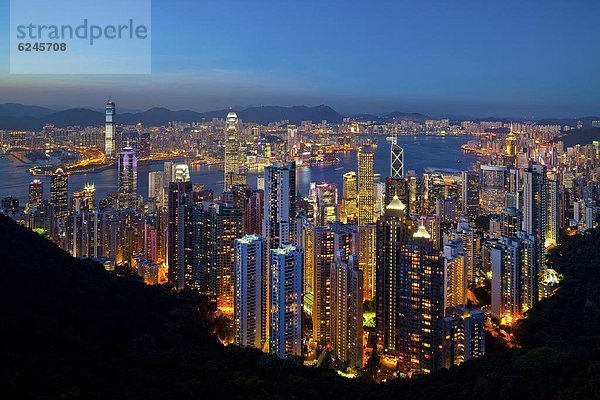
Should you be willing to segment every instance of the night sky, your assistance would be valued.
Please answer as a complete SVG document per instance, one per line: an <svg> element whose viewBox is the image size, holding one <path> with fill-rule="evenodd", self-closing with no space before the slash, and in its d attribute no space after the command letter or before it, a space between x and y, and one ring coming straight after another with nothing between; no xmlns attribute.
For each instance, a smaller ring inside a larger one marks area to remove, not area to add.
<svg viewBox="0 0 600 400"><path fill-rule="evenodd" d="M474 1L450 0L346 1L181 1L153 0L152 5L152 75L28 76L9 74L9 9L7 0L0 2L0 101L42 105L101 106L110 95L121 107L140 109L156 106L203 111L233 106L266 105L327 104L344 113L401 111L459 115L518 117L570 117L600 114L600 0Z"/></svg>

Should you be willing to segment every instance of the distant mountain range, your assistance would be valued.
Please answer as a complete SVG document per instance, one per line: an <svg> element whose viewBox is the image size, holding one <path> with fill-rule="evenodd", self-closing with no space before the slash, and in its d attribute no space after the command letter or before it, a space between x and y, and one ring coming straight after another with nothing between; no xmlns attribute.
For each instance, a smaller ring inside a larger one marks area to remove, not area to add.
<svg viewBox="0 0 600 400"><path fill-rule="evenodd" d="M87 107L60 109L67 106L44 107L12 103L0 104L0 129L9 130L38 130L49 123L58 127L75 126L98 126L104 124L104 114L102 110ZM284 107L278 106L238 107L234 108L238 115L243 121L264 124L286 120L291 123L298 124L307 120L318 122L324 120L339 124L345 116L325 104L313 107L303 106ZM120 113L117 106L116 124L133 125L139 123L148 126L158 126L167 124L174 121L185 122L198 122L225 117L230 110L226 109L206 112L197 112L189 110L183 110L175 111L160 107L154 108L141 112L126 112ZM412 121L421 123L429 119L440 119L435 117L419 113L392 112L380 114L362 114L352 115L353 119L360 121L389 122L403 120ZM582 120L584 128L590 128L593 120L600 120L600 117L588 116L587 117L566 119L544 119L535 121L540 124L552 124L574 126ZM464 116L446 116L452 121L487 121L516 122L520 120L494 117L480 118L475 118Z"/></svg>
<svg viewBox="0 0 600 400"><path fill-rule="evenodd" d="M57 111L49 108L11 103L0 104L0 129L11 130L39 130L46 124L50 123L58 127L75 126L98 126L104 124L104 113L84 108L74 108L61 111ZM250 107L243 109L235 110L243 121L264 124L286 120L296 124L306 120L317 122L324 120L336 123L341 123L344 116L326 105L314 106L316 107L298 106L289 107L271 106ZM148 126L158 126L167 124L173 121L188 122L198 122L215 118L224 118L230 110L220 110L200 113L188 110L173 111L166 108L153 108L143 112L119 114L118 106L115 120L117 124L132 125L139 123Z"/></svg>

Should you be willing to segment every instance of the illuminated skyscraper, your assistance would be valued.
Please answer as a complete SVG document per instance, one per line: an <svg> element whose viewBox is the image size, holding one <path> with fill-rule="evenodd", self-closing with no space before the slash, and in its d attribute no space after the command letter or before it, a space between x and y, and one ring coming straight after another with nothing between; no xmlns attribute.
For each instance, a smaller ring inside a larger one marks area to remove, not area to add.
<svg viewBox="0 0 600 400"><path fill-rule="evenodd" d="M556 246L559 237L561 224L561 193L559 183L557 180L548 180L548 221L545 242L546 246Z"/></svg>
<svg viewBox="0 0 600 400"><path fill-rule="evenodd" d="M168 189L167 212L167 253L168 279L171 284L177 289L184 289L186 285L185 275L186 271L184 257L185 242L184 240L186 229L185 208L191 200L192 186L192 182L170 182Z"/></svg>
<svg viewBox="0 0 600 400"><path fill-rule="evenodd" d="M318 225L325 225L330 222L334 222L338 221L338 193L337 186L334 184L323 182L315 185L316 202L315 203L315 223Z"/></svg>
<svg viewBox="0 0 600 400"><path fill-rule="evenodd" d="M290 244L283 244L279 248L270 250L270 340L269 347L271 352L282 358L293 355L300 356L302 348L302 249Z"/></svg>
<svg viewBox="0 0 600 400"><path fill-rule="evenodd" d="M235 240L234 281L234 330L235 342L241 346L262 349L267 339L267 291L269 287L266 281L268 277L267 268L267 253L266 238L255 235L248 235Z"/></svg>
<svg viewBox="0 0 600 400"><path fill-rule="evenodd" d="M444 310L447 310L448 308L466 304L467 296L467 272L466 257L462 249L462 245L461 241L450 241L444 245L444 284L445 288L444 299Z"/></svg>
<svg viewBox="0 0 600 400"><path fill-rule="evenodd" d="M542 273L545 269L545 245L548 222L548 180L546 174L546 169L545 165L535 164L524 171L523 178L523 230L529 234L535 237L537 249L536 253L538 269Z"/></svg>
<svg viewBox="0 0 600 400"><path fill-rule="evenodd" d="M473 171L462 171L462 176L462 214L474 220L479 214L480 205L479 202L480 197L479 194L479 174Z"/></svg>
<svg viewBox="0 0 600 400"><path fill-rule="evenodd" d="M186 164L179 164L175 166L175 182L186 182L190 181L190 177L189 166Z"/></svg>
<svg viewBox="0 0 600 400"><path fill-rule="evenodd" d="M358 222L359 225L374 223L375 200L374 179L374 154L373 152L361 150L358 153Z"/></svg>
<svg viewBox="0 0 600 400"><path fill-rule="evenodd" d="M118 171L119 177L119 201L118 199L120 209L135 209L137 205L137 158L134 151L131 147L124 147L122 151L119 155Z"/></svg>
<svg viewBox="0 0 600 400"><path fill-rule="evenodd" d="M54 216L57 218L67 217L68 213L68 176L63 170L59 168L51 175L51 182L49 203L53 206Z"/></svg>
<svg viewBox="0 0 600 400"><path fill-rule="evenodd" d="M109 100L106 106L105 115L105 153L106 157L110 157L114 156L114 149L115 141L114 134L115 136L114 122L113 120L116 113L116 108L115 103Z"/></svg>
<svg viewBox="0 0 600 400"><path fill-rule="evenodd" d="M376 277L377 269L377 228L376 224L366 224L358 227L359 246L358 257L358 262L359 268L363 273L363 292L365 301L370 301L375 299L376 295L377 275Z"/></svg>
<svg viewBox="0 0 600 400"><path fill-rule="evenodd" d="M28 203L30 207L34 207L42 203L43 197L43 185L42 181L38 179L34 179L29 185L29 192Z"/></svg>
<svg viewBox="0 0 600 400"><path fill-rule="evenodd" d="M503 209L501 216L501 236L508 238L515 237L517 236L517 232L522 229L522 215L520 211L515 208L511 207L507 207Z"/></svg>
<svg viewBox="0 0 600 400"><path fill-rule="evenodd" d="M400 370L409 375L418 375L430 373L440 369L443 365L442 355L444 304L444 261L439 252L434 249L431 237L422 224L406 245L402 247L401 263L398 273L397 336L397 342L396 351L399 357Z"/></svg>
<svg viewBox="0 0 600 400"><path fill-rule="evenodd" d="M293 232L295 227L296 209L296 174L295 161L284 165L279 163L276 163L269 167L265 168L264 174L265 180L263 228L263 233L267 240L269 249L273 249L278 247L282 244L290 243L293 239Z"/></svg>
<svg viewBox="0 0 600 400"><path fill-rule="evenodd" d="M401 249L408 239L408 223L406 215L406 207L396 195L387 207L383 218L377 222L377 281L376 285L377 323L377 329L378 335L383 344L384 351L394 353L397 349L398 340L397 333L399 314L399 297L401 268L404 263L401 257Z"/></svg>
<svg viewBox="0 0 600 400"><path fill-rule="evenodd" d="M393 136L391 144L391 152L390 175L391 178L404 178L404 152L403 148L398 145L397 140L397 136Z"/></svg>
<svg viewBox="0 0 600 400"><path fill-rule="evenodd" d="M357 177L356 172L350 171L343 175L342 209L343 211L341 217L342 222L347 223L355 223L357 220Z"/></svg>
<svg viewBox="0 0 600 400"><path fill-rule="evenodd" d="M505 205L506 184L507 180L506 177L507 169L505 166L485 165L481 165L481 188L480 192L481 196L481 214L500 214Z"/></svg>
<svg viewBox="0 0 600 400"><path fill-rule="evenodd" d="M331 340L332 355L340 362L346 362L358 368L362 367L363 343L363 283L362 274L357 265L356 254L346 258L343 254L343 250L340 250L331 266Z"/></svg>
<svg viewBox="0 0 600 400"><path fill-rule="evenodd" d="M239 136L239 121L236 113L232 111L226 116L225 143L224 180L225 184L224 191L228 191L233 185L246 183L246 176L244 167L245 161L245 152L242 148Z"/></svg>
<svg viewBox="0 0 600 400"><path fill-rule="evenodd" d="M297 143L298 137L297 139L298 131L297 126L289 123L287 130L287 146L289 161L293 161L297 154L298 149L297 148Z"/></svg>

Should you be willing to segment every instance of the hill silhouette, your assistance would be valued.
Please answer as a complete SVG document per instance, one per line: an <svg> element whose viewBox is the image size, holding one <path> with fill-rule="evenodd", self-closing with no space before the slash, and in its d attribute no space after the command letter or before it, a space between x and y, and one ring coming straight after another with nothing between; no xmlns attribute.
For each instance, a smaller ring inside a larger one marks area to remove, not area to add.
<svg viewBox="0 0 600 400"><path fill-rule="evenodd" d="M510 350L500 349L481 359L421 378L376 385L361 379L343 379L330 369L302 367L297 360L281 360L258 351L220 345L214 335L218 317L209 299L187 292L173 293L166 287L150 287L133 277L119 277L104 271L99 264L72 258L46 239L0 215L0 299L3 309L0 331L0 399L53 398L78 399L191 399L217 398L234 399L450 399L466 397L473 399L600 399L600 245L600 231L568 238L550 254L549 264L566 276L556 296L543 301L517 329L517 339L524 347Z"/></svg>

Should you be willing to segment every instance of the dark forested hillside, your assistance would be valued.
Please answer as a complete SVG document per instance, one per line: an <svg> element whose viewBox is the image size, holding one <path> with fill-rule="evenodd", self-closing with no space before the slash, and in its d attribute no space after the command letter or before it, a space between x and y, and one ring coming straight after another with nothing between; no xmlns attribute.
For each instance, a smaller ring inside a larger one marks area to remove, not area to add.
<svg viewBox="0 0 600 400"><path fill-rule="evenodd" d="M2 306L0 353L0 398L126 399L202 399L206 398L241 399L332 399L336 398L361 399L448 399L462 397L474 399L588 399L600 397L600 232L570 238L551 255L551 264L566 276L563 285L555 296L543 302L521 326L518 333L524 348L496 352L486 358L416 380L399 381L380 386L359 379L345 380L330 370L301 367L296 360L282 361L258 351L241 349L235 346L222 347L210 332L215 309L206 299L189 293L171 294L167 288L148 287L134 278L120 278L105 272L99 265L74 259L43 238L0 215L0 299Z"/></svg>

